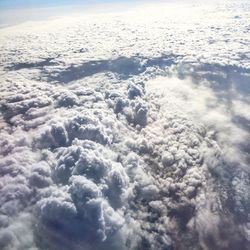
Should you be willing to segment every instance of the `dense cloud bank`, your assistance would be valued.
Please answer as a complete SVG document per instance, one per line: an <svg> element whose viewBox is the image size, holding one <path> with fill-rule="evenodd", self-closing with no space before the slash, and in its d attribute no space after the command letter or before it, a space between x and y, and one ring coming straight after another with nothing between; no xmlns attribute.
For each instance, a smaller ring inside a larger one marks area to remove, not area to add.
<svg viewBox="0 0 250 250"><path fill-rule="evenodd" d="M153 8L158 14L161 9L173 8L171 12L152 15L147 21L142 17L148 13L147 7L138 11L94 16L90 19L85 17L19 25L22 31L14 27L3 29L0 41L1 50L0 111L0 249L37 250L163 249L250 249L250 178L249 113L250 109L248 84L250 79L249 42L246 35L249 4L244 1L236 2L228 1L223 5L161 5ZM221 16L219 21L211 18Z"/></svg>

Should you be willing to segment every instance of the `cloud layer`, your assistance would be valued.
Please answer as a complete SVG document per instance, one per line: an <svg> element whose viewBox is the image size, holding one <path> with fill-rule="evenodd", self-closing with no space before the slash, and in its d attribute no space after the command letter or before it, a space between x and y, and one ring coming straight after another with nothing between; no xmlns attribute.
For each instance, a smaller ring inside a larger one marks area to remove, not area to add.
<svg viewBox="0 0 250 250"><path fill-rule="evenodd" d="M111 13L54 20L39 23L29 23L3 29L0 41L1 50L0 153L0 248L5 250L16 249L42 250L149 249L248 249L250 243L249 140L249 89L247 83L249 79L249 40L246 33L249 4L242 2L227 1L223 4L163 4L120 13ZM149 10L155 13L146 20Z"/></svg>

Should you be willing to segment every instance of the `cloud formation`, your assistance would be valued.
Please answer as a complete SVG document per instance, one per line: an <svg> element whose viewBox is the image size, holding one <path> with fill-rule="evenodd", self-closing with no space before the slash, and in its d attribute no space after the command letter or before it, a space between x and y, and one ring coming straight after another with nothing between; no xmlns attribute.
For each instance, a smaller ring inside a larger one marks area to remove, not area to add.
<svg viewBox="0 0 250 250"><path fill-rule="evenodd" d="M111 13L86 17L67 18L38 23L22 24L18 27L5 28L0 39L1 53L0 150L0 248L6 250L18 249L43 250L149 249L247 249L250 243L249 140L249 109L247 81L249 77L249 65L246 22L248 14L243 5L237 3L189 5L165 4L141 8L138 13L132 10L125 13ZM151 15L145 21L148 11L171 8L172 12ZM239 12L239 18L235 18L235 11Z"/></svg>

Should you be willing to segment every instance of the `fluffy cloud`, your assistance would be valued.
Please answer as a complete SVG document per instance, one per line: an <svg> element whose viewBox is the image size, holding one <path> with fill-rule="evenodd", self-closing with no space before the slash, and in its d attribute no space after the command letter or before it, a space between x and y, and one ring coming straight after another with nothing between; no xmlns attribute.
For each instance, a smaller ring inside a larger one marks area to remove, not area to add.
<svg viewBox="0 0 250 250"><path fill-rule="evenodd" d="M16 249L83 250L108 249L229 249L248 249L250 239L249 218L250 197L249 186L249 106L246 83L249 78L249 68L246 19L249 15L238 2L231 5L227 3L221 4L182 5L178 4L148 6L136 11L95 15L90 19L86 17L65 18L36 24L20 24L18 30L14 27L5 28L0 39L1 51L1 67L0 134L0 248L5 250ZM235 18L231 10L239 12L240 18ZM163 9L162 14L152 15L152 7L158 14Z"/></svg>

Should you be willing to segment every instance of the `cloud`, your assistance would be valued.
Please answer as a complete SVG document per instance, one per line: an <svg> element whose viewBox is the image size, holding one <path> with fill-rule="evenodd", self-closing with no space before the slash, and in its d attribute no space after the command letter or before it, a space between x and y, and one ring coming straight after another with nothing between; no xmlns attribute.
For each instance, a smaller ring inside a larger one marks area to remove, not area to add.
<svg viewBox="0 0 250 250"><path fill-rule="evenodd" d="M123 13L110 13L88 17L74 17L40 23L28 23L4 29L0 39L1 49L1 77L0 126L0 247L5 250L16 249L83 250L110 249L219 249L247 249L249 242L249 157L247 140L249 136L248 115L249 104L246 96L249 65L247 40L247 13L238 2L232 8L228 4L217 3L221 9L212 4L172 4L157 5ZM241 18L233 18L235 10L239 10ZM244 56L238 57L235 51L239 51ZM244 90L238 87L240 79Z"/></svg>
<svg viewBox="0 0 250 250"><path fill-rule="evenodd" d="M35 246L34 241L34 235L32 229L32 224L33 220L30 215L31 214L26 214L24 213L19 215L11 225L0 230L0 245L2 249L24 249L35 250L39 249Z"/></svg>

